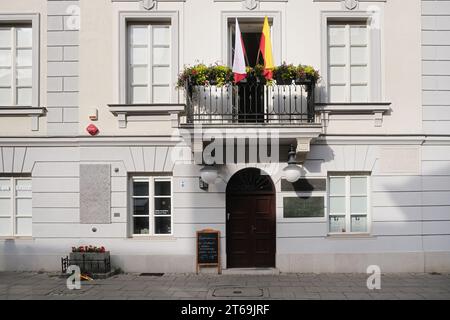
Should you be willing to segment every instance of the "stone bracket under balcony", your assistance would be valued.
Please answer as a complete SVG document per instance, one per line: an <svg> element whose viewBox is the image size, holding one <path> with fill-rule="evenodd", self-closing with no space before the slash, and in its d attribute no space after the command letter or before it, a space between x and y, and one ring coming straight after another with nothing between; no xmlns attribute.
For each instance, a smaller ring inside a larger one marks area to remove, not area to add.
<svg viewBox="0 0 450 320"><path fill-rule="evenodd" d="M179 114L183 112L186 106L183 104L108 104L111 113L115 115L118 119L119 124L119 128L126 128L127 126L128 117L150 116L157 115L166 115L170 117L171 125L172 128L177 128L179 124Z"/></svg>
<svg viewBox="0 0 450 320"><path fill-rule="evenodd" d="M383 121L383 117L388 114L391 110L390 105L392 104L389 102L384 102L382 103L317 103L315 111L321 116L321 121L324 129L328 127L330 119L330 115L365 115L372 116L374 120L374 127L382 127Z"/></svg>
<svg viewBox="0 0 450 320"><path fill-rule="evenodd" d="M279 146L288 148L291 144L296 147L297 155L297 160L302 163L305 159L310 150L311 142L322 134L322 124L311 124L301 126L274 126L276 125L265 127L255 125L251 126L222 126L196 128L183 127L191 132L191 146L194 162L199 165L203 164L203 153L208 144L217 139L226 139L229 141L236 139L236 143L246 143L250 140L265 139L270 142L272 138L276 139Z"/></svg>

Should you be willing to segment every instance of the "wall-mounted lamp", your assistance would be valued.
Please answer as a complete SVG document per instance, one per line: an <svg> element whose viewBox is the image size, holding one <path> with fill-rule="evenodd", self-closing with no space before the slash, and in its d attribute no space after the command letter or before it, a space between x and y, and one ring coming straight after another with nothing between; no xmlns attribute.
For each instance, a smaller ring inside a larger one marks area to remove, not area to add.
<svg viewBox="0 0 450 320"><path fill-rule="evenodd" d="M284 169L286 180L292 183L296 182L297 181L301 178L301 170L296 159L296 152L293 145L290 145L290 150L288 154L288 162L287 160L288 166Z"/></svg>
<svg viewBox="0 0 450 320"><path fill-rule="evenodd" d="M200 171L199 187L204 190L208 189L209 184L215 184L216 181L218 177L218 170L215 166L211 165L204 166Z"/></svg>

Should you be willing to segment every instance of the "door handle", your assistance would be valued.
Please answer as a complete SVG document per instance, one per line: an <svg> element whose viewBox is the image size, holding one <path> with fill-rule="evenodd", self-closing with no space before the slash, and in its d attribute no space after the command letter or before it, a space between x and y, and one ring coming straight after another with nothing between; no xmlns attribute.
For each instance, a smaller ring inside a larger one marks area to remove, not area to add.
<svg viewBox="0 0 450 320"><path fill-rule="evenodd" d="M230 219L230 213L227 213L227 221L231 220Z"/></svg>

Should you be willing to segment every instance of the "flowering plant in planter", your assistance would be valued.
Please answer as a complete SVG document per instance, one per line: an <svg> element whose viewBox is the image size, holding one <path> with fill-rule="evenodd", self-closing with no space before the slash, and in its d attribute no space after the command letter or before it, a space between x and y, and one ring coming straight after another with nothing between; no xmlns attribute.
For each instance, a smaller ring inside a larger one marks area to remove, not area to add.
<svg viewBox="0 0 450 320"><path fill-rule="evenodd" d="M72 252L75 253L105 253L106 251L105 247L101 246L102 247L98 247L90 245L88 246L86 246L72 247Z"/></svg>
<svg viewBox="0 0 450 320"><path fill-rule="evenodd" d="M230 67L215 64L217 65L207 66L203 64L198 64L191 67L187 67L179 74L178 79L177 85L179 88L184 87L188 84L194 86L209 86L207 85L223 86L227 84L232 83L233 79L233 73Z"/></svg>
<svg viewBox="0 0 450 320"><path fill-rule="evenodd" d="M320 78L319 72L311 66L306 65L302 65L294 66L293 64L289 64L283 63L282 65L275 68L273 72L274 78L277 82L277 84L283 85L295 83L298 84L304 83L305 81L309 81L315 84Z"/></svg>

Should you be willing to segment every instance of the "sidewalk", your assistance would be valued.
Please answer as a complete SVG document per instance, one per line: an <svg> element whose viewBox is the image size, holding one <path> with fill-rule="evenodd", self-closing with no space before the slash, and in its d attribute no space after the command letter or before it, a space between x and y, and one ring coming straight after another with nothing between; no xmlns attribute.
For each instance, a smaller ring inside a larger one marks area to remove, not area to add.
<svg viewBox="0 0 450 320"><path fill-rule="evenodd" d="M0 299L23 299L68 300L133 299L194 299L198 300L211 299L311 299L317 300L321 299L342 300L377 299L439 299L450 300L450 274L386 274L381 276L381 290L369 290L366 286L367 274L291 274L269 275L220 275L168 274L161 276L147 276L136 274L121 274L105 280L83 281L81 290L67 290L66 281L59 273L9 272L0 272Z"/></svg>

